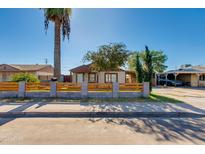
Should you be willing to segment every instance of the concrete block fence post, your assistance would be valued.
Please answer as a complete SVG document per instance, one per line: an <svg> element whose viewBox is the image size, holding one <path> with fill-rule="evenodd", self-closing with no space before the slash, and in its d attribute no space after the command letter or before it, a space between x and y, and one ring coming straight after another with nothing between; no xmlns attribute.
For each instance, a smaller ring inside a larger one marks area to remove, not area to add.
<svg viewBox="0 0 205 154"><path fill-rule="evenodd" d="M81 85L81 94L83 98L86 98L88 95L88 83L87 82L83 82Z"/></svg>
<svg viewBox="0 0 205 154"><path fill-rule="evenodd" d="M113 84L113 88L112 92L113 94L113 98L118 98L119 96L119 83L115 82Z"/></svg>
<svg viewBox="0 0 205 154"><path fill-rule="evenodd" d="M18 93L18 97L22 98L25 97L25 92L26 90L25 85L26 87L25 83L26 85L25 81L21 81L19 82Z"/></svg>
<svg viewBox="0 0 205 154"><path fill-rule="evenodd" d="M54 82L50 82L50 97L56 97L57 95L57 89L56 84L58 83Z"/></svg>
<svg viewBox="0 0 205 154"><path fill-rule="evenodd" d="M143 97L146 97L144 98L149 97L150 93L150 87L148 86L150 86L149 82L143 82Z"/></svg>

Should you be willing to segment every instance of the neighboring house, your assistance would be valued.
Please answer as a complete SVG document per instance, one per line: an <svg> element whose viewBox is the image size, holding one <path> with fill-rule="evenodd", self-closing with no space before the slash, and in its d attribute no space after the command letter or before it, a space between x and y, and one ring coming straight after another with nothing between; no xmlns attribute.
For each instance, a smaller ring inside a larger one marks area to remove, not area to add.
<svg viewBox="0 0 205 154"><path fill-rule="evenodd" d="M51 79L52 76L53 78L53 67L50 65L41 65L37 64L35 65L31 65L13 64L0 64L0 81L10 81L12 76L16 74L23 73L30 73L36 76L39 80L43 81L47 81Z"/></svg>
<svg viewBox="0 0 205 154"><path fill-rule="evenodd" d="M81 82L98 83L110 83L114 82L123 83L129 83L136 82L136 79L135 72L131 71L126 71L122 69L120 69L117 71L99 71L101 72L92 71L90 67L92 65L90 64L86 65L82 65L78 67L74 68L70 70L72 78L72 82L83 83Z"/></svg>
<svg viewBox="0 0 205 154"><path fill-rule="evenodd" d="M185 83L190 86L195 87L201 86L205 86L205 66L196 66L186 65L182 65L180 69L175 70L171 70L160 74L158 74L158 79L159 77L160 76L172 80L176 80L181 81Z"/></svg>

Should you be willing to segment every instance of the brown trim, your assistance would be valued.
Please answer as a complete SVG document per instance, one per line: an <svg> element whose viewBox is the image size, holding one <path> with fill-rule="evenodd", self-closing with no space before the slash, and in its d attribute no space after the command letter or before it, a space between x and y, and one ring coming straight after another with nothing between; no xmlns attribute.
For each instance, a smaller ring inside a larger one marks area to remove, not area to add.
<svg viewBox="0 0 205 154"><path fill-rule="evenodd" d="M107 74L110 75L115 74L116 76L116 82L118 82L118 73L108 73L104 73L104 82L107 83L113 83L111 82L106 82L106 76Z"/></svg>

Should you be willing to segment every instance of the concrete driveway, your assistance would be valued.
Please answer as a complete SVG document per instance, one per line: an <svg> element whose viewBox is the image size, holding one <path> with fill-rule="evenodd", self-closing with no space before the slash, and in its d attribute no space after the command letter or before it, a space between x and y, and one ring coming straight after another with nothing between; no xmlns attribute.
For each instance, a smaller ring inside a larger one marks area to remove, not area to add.
<svg viewBox="0 0 205 154"><path fill-rule="evenodd" d="M191 106L196 109L198 109L205 110L205 88L192 88L174 87L167 87L165 88L153 88L153 92L160 95L165 96L183 101L183 102L191 107Z"/></svg>

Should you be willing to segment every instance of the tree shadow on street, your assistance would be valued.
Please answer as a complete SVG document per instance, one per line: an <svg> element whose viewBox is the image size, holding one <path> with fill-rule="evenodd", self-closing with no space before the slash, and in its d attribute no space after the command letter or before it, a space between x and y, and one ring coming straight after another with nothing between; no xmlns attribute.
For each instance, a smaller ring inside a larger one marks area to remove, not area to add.
<svg viewBox="0 0 205 154"><path fill-rule="evenodd" d="M124 126L128 127L130 130L136 133L140 133L144 135L154 135L155 140L159 142L159 144L164 142L169 142L173 144L177 144L178 141L188 141L194 144L205 144L205 119L201 118L197 119L189 118L149 118L127 119L105 119L107 118L98 119L90 118L89 120L94 123L99 121L103 121L109 124L112 124Z"/></svg>

